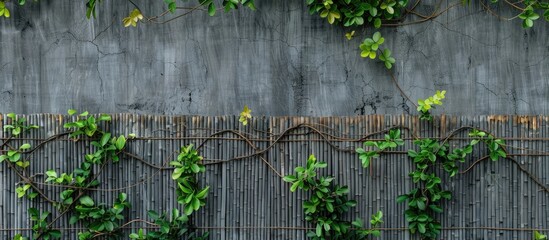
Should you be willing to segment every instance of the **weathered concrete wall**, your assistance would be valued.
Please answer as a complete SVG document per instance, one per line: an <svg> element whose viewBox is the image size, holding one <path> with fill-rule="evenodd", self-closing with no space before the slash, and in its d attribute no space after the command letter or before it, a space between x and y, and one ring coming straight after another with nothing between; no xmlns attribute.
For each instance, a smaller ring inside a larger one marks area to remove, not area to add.
<svg viewBox="0 0 549 240"><path fill-rule="evenodd" d="M237 114L246 103L258 115L346 115L380 113L407 113L413 106L403 100L382 64L359 58L358 45L363 35L350 41L344 39L344 30L327 24L325 20L308 14L304 1L257 1L258 11L254 12L245 9L212 17L200 12L164 25L142 24L136 28L124 28L120 21L133 7L128 2L111 0L99 5L98 20L86 20L83 1L42 1L20 8L13 7L12 18L0 20L0 112L64 112L69 108L85 109L94 112L127 112L165 114L193 114L208 115ZM448 89L446 104L435 113L458 114L548 114L549 78L549 24L539 20L532 30L522 30L520 21L502 22L474 4L469 7L456 7L433 21L382 30L397 60L394 72L404 91L414 100L432 95L435 89ZM163 1L136 1L153 14L162 12ZM418 11L429 13L435 6L423 2ZM372 34L372 30L368 29L360 32ZM500 12L508 17L512 12Z"/></svg>

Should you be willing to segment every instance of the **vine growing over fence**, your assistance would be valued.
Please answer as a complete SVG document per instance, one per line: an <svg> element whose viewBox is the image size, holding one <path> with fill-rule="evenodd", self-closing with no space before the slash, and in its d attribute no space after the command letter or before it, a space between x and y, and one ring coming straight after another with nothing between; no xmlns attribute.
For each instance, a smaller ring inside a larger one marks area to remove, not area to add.
<svg viewBox="0 0 549 240"><path fill-rule="evenodd" d="M430 138L417 139L413 142L420 149L408 149L408 156L413 162L415 170L409 173L415 187L408 193L398 196L397 203L407 202L408 208L405 212L405 216L411 234L418 233L422 239L434 239L440 234L441 226L440 222L435 218L435 214L444 212L440 204L443 199L450 200L453 194L448 190L444 190L442 180L435 170L441 165L446 173L452 177L456 175L459 169L458 164L466 161L467 156L473 152L473 147L482 141L489 151L489 158L493 161L508 157L505 148L505 142L488 133L475 128L470 128L468 136L473 138L470 143L462 147L455 147L451 148L447 138L440 141ZM383 152L389 149L394 149L404 144L399 129L392 129L385 136L385 142L368 141L364 143L365 148L357 148L356 152L361 160L364 168L369 167L371 159L378 157ZM437 91L435 95L426 99L419 99L417 111L421 114L420 119L431 121L432 117L430 111L433 105L442 105L441 101L444 97L445 91Z"/></svg>
<svg viewBox="0 0 549 240"><path fill-rule="evenodd" d="M35 125L26 125L26 118L18 118L13 112L7 115L11 123L4 126L4 130L10 132L11 136L1 145L10 147L6 154L0 156L0 163L6 161L23 181L23 185L18 187L16 191L19 198L26 196L30 201L39 196L54 206L58 211L56 217L52 219L52 213L34 208L28 209L32 231L31 239L58 239L62 237L62 232L52 226L64 215L72 214L69 221L71 225L79 223L87 230L78 233L78 240L95 239L118 239L123 238L121 228L132 222L141 220L132 220L124 223L125 214L131 206L127 200L127 193L120 192L111 207L104 203L98 203L88 191L97 188L102 184L97 178L109 163L114 164L119 162L126 146L127 138L134 138L134 133L127 136L122 135L115 137L101 128L100 124L111 120L110 115L102 114L96 117L84 112L76 115L76 110L68 110L69 117L75 115L77 120L63 124L70 131L53 137L67 135L77 141L83 137L98 139L91 142L94 152L86 154L82 163L70 173L59 173L51 169L44 172L47 177L42 185L53 186L63 189L58 199L47 196L28 175L26 169L30 164L30 156L23 158L25 154L30 154L37 149L31 149L31 144L25 143L15 149L8 145L9 139L39 127ZM177 184L178 203L184 206L184 214L180 214L178 209L173 209L171 219L164 213L160 215L153 210L147 212L153 222L148 224L159 227L158 231L150 230L145 233L142 228L136 233L129 234L131 239L160 239L173 240L182 238L199 240L208 237L207 231L204 235L198 235L190 221L191 214L205 204L209 187L200 190L196 175L205 171L202 159L192 145L182 147L176 160L170 163L174 168L172 178ZM18 234L13 238L18 240L29 239L22 234Z"/></svg>
<svg viewBox="0 0 549 240"><path fill-rule="evenodd" d="M8 115L10 127L5 127L11 136L2 143L2 148L7 147L2 158L3 164L7 164L23 179L19 185L27 198L32 192L35 198L41 198L57 207L58 213L52 213L37 209L29 209L29 215L34 233L32 238L53 239L62 237L60 231L52 225L63 215L72 215L71 222L82 222L87 230L80 233L80 239L99 238L120 238L121 228L136 220L125 220L125 214L130 206L126 194L120 192L112 205L98 202L89 192L99 187L102 183L94 181L108 162L114 164L124 160L126 141L133 138L132 134L115 137L100 126L111 119L106 115L92 116L85 112L77 115L75 111L70 111L76 120L64 125L72 130L55 136L68 135L75 141L93 136L92 153L86 155L82 164L72 172L64 173L48 170L44 173L46 178L44 183L38 183L31 175L27 167L16 166L17 162L32 161L31 155L42 143L33 148L27 142L15 147L10 144L15 126L19 126L21 130L16 134L23 134L36 128L16 123L25 121L12 114ZM483 130L464 126L454 131L441 140L427 138L414 140L416 147L406 152L416 168L409 175L415 186L411 191L402 195L397 199L401 202L407 202L408 208L405 214L411 231L419 234L426 239L436 238L441 227L435 213L443 212L442 203L453 194L444 188L443 178L437 170L441 167L450 177L466 172L483 159L509 159L516 163L506 151L506 142ZM365 229L361 221L347 221L341 217L357 203L348 197L349 188L335 184L333 176L318 177L318 170L326 167L326 163L318 162L314 156L310 156L305 167L296 167L294 175L284 176L284 180L291 183L290 191L301 190L311 196L303 202L306 220L316 227L309 234L310 238L343 239L346 235L355 238L366 238L380 233L379 225L383 222L380 211L371 218L371 228ZM154 230L143 228L128 235L132 239L179 239L183 236L204 239L209 235L198 235L191 221L191 213L203 206L209 187L200 187L196 179L197 174L204 172L204 160L193 146L181 147L178 157L170 163L174 167L172 171L172 179L178 183L177 196L184 210L174 209L168 213L158 213L152 209L147 212ZM401 130L411 130L404 128L391 128L382 141L366 141L363 148L356 149L363 166L368 167L374 164L374 159L391 150L403 146L403 142ZM237 131L225 130L217 132L210 137L226 132L238 135L255 149L253 154L233 158L240 159L261 155L294 129L305 128L320 135L337 150L354 150L339 148L329 141L328 134L308 124L300 124L284 130L266 149L258 149L244 136ZM488 155L474 162L468 169L459 173L459 164L465 162L472 152L474 146L486 145ZM455 147L449 144L451 137L464 130L468 131L470 142L463 146ZM41 184L53 185L64 190L58 198L51 198L39 188ZM535 239L543 239L544 235L538 232L534 232ZM14 239L25 239L22 234L18 234ZM540 187L544 185L529 175ZM519 165L522 171L526 171Z"/></svg>
<svg viewBox="0 0 549 240"><path fill-rule="evenodd" d="M315 226L315 230L307 232L307 236L313 239L367 239L369 235L376 236L380 236L380 231L376 228L383 222L381 210L372 216L371 225L371 229L364 229L362 220L358 219L352 222L348 221L342 219L342 215L349 211L349 208L356 206L357 201L348 199L349 187L333 184L334 177L330 176L322 177L317 177L317 171L327 166L326 162L317 162L315 155L310 155L306 163L306 167L295 167L295 175L286 175L283 180L292 184L289 190L293 192L298 189L311 192L310 198L303 201L303 207L305 214L305 220L311 223Z"/></svg>

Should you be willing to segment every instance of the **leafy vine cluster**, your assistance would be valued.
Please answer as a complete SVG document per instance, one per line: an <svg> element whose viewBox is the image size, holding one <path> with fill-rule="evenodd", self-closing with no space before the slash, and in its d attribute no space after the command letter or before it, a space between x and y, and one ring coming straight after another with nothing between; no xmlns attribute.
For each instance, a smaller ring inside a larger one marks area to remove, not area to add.
<svg viewBox="0 0 549 240"><path fill-rule="evenodd" d="M322 162L317 162L315 155L310 155L308 159L305 167L295 167L295 175L286 175L283 180L292 184L290 190L293 192L298 189L311 192L311 197L303 202L303 207L305 214L305 220L311 223L315 226L315 231L308 232L307 236L313 239L367 239L369 235L375 236L379 236L380 232L377 228L382 222L382 212L380 211L372 216L370 229L363 229L363 223L360 218L352 222L342 220L342 215L349 211L349 208L356 206L357 201L348 199L349 187L333 184L334 177L330 176L318 177L317 170L326 167L328 163Z"/></svg>
<svg viewBox="0 0 549 240"><path fill-rule="evenodd" d="M124 223L125 215L131 206L128 201L126 193L120 192L112 205L97 202L88 192L101 184L98 178L108 163L115 164L119 162L126 147L127 139L135 138L134 134L115 136L101 129L100 124L111 120L110 115L102 114L96 117L84 112L77 115L76 111L71 109L67 112L71 116L76 115L76 121L64 124L64 128L71 130L61 135L68 135L76 140L83 137L99 139L91 142L94 152L86 154L82 163L70 173L58 173L54 170L47 170L45 174L46 178L43 185L55 186L62 189L59 196L58 200L51 198L44 193L31 178L24 177L30 175L27 171L30 164L30 155L36 148L32 149L30 144L25 143L18 147L8 145L9 140L38 127L34 125L26 125L26 118L18 118L14 113L6 114L12 123L4 126L4 130L10 132L11 136L3 143L2 147L7 145L9 149L5 155L0 155L0 162L7 162L23 180L21 185L16 188L16 193L19 198L25 197L33 201L39 196L54 206L58 211L57 217L52 218L52 213L34 208L28 209L32 230L31 239L58 239L62 237L61 231L53 227L55 222L65 215L72 214L69 221L71 225L79 223L87 230L78 233L78 238L82 240L91 239L121 239L123 227L137 220L132 220ZM145 233L142 228L136 233L131 233L128 237L132 239L158 239L173 240L182 238L199 240L207 238L208 232L201 235L196 232L190 220L192 213L205 205L209 187L200 188L196 175L205 171L202 159L192 145L182 147L177 159L169 163L174 167L172 178L177 184L176 194L178 203L183 206L183 214L176 208L171 211L171 217L166 213L160 214L153 210L149 210L148 214L152 222L145 222L156 226L158 230L150 230ZM13 239L17 240L30 239L19 232ZM23 159L25 153L29 156Z"/></svg>
<svg viewBox="0 0 549 240"><path fill-rule="evenodd" d="M26 142L17 147L9 144L12 138L37 128L36 124L28 126L26 118L19 118L14 114L8 114L9 123L3 127L11 136L1 145L8 148L4 155L0 155L0 163L5 162L22 180L16 190L18 198L26 197L33 202L39 197L55 206L59 213L52 219L52 213L33 208L28 209L33 239L60 239L63 233L53 227L55 222L63 216L71 214L70 225L79 223L87 229L78 234L78 239L119 239L123 237L122 229L137 219L125 222L125 214L131 206L125 193L120 192L112 205L97 202L89 192L102 184L97 178L108 164L116 164L122 160L128 140L135 138L134 134L115 136L99 127L105 122L111 121L111 116L103 114L94 117L87 112L77 114L76 110L68 110L69 115L74 116L76 120L63 125L71 131L62 134L75 139L90 138L93 152L85 155L82 163L70 173L59 173L54 170L45 171L46 178L42 184L63 189L58 198L53 199L45 193L29 175L30 157L36 149ZM454 131L446 139L418 138L413 142L417 147L406 151L415 168L408 174L415 187L395 200L400 203L406 202L408 208L404 213L410 233L417 234L423 239L437 239L442 227L437 217L443 212L443 202L452 198L452 192L444 188L440 167L451 178L459 173L459 164L465 162L479 143L485 146L489 153L485 158L494 161L509 158L504 141L485 131L470 127L463 127ZM295 174L284 176L283 180L291 184L290 191L302 190L308 197L302 201L305 220L315 227L306 235L313 239L366 239L380 235L383 213L379 211L371 217L370 228L366 228L360 218L353 221L344 220L345 214L358 203L349 198L350 188L336 184L334 176L320 176L317 171L327 167L327 163L317 161L314 155L310 155L305 165L296 167ZM201 187L196 176L205 171L203 159L192 145L182 147L176 159L169 163L174 168L171 177L176 183L177 201L184 210L174 209L169 213L149 210L148 215L156 230L142 229L127 236L131 239L207 239L208 233L200 235L192 224L192 214L205 205L209 187ZM404 145L400 128L391 128L381 141L367 141L363 143L364 147L355 149L364 168L370 167L375 159L388 152ZM421 118L431 122L433 105L441 105L446 91L437 91L435 95L418 101ZM460 147L450 146L450 137L465 129L472 141ZM251 110L247 107L239 120L245 125L251 117ZM548 239L545 234L535 231L532 239ZM29 238L18 233L13 239L20 240Z"/></svg>
<svg viewBox="0 0 549 240"><path fill-rule="evenodd" d="M345 35L348 40L354 38L357 28L370 27L377 29L384 27L398 26L408 24L421 23L437 17L451 8L460 5L471 5L471 0L460 0L444 9L437 9L431 14L417 13L416 8L421 4L421 0L410 2L406 0L305 0L310 14L317 14L322 18L326 19L329 24L338 24L351 30ZM218 10L231 11L242 6L256 11L255 0L222 0L219 9L214 0L197 0L197 5L191 6L182 3L188 1L165 0L165 9L162 13L153 16L146 15L142 9L132 0L127 1L136 8L129 12L127 17L122 19L122 24L126 27L132 26L136 27L139 22L159 24L167 23L190 14L195 11L203 11L213 17ZM504 0L491 0L487 3L483 0L479 2L486 11L504 20L521 19L523 28L532 28L535 21L542 17L549 22L549 0L523 0L515 2ZM371 37L365 37L363 41L359 46L361 56L365 58L376 59L384 63L386 69L391 69L396 61L389 49L381 47L385 40L377 30ZM516 15L511 17L503 17L495 13L490 6L503 4L516 11ZM87 0L85 4L87 18L95 18L98 7L103 0ZM10 10L5 4L11 0L0 0L0 15L7 18L11 16ZM409 14L420 18L420 21L408 22L403 22ZM27 4L27 0L13 0L15 4L21 6ZM161 21L170 14L179 14Z"/></svg>
<svg viewBox="0 0 549 240"><path fill-rule="evenodd" d="M473 152L473 147L479 143L484 143L489 152L489 158L493 161L507 157L504 140L498 138L488 133L472 127L468 134L472 139L470 143L462 147L455 147L451 148L447 138L441 141L430 138L417 139L413 142L419 149L408 149L408 156L412 161L415 168L409 175L415 186L410 192L399 196L396 201L400 203L407 202L408 209L404 213L411 234L418 233L422 239L436 239L440 233L441 225L434 215L442 213L441 201L452 199L452 193L444 189L442 179L438 174L436 170L440 165L451 178L459 172L458 164L466 161L467 156ZM357 152L364 168L369 167L373 159L377 158L384 152L404 145L399 129L391 129L383 142L366 141L363 148L356 148ZM430 111L433 105L442 105L441 101L444 97L445 91L438 91L435 95L426 99L419 99L418 104L418 110L421 114L420 119L431 121L432 117Z"/></svg>

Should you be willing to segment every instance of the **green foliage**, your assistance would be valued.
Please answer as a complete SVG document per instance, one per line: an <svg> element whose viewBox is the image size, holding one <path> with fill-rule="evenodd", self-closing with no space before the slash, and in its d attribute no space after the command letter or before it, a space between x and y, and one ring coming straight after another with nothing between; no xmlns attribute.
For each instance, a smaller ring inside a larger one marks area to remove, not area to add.
<svg viewBox="0 0 549 240"><path fill-rule="evenodd" d="M21 234L16 234L13 239L14 240L27 240L29 239Z"/></svg>
<svg viewBox="0 0 549 240"><path fill-rule="evenodd" d="M450 146L445 139L441 144L436 140L428 138L420 139L414 141L415 145L419 146L419 152L412 149L408 149L408 155L413 161L415 168L409 175L416 186L409 193L401 195L397 198L397 202L408 202L408 208L405 212L405 216L408 223L409 230L412 234L419 233L422 239L434 239L440 234L441 226L440 222L435 219L435 215L443 212L440 201L444 199L451 199L452 195L451 192L443 189L441 178L435 174L435 169L442 165L443 169L453 177L458 173L458 168L457 164L465 162L466 157L473 152L473 146L481 142L485 143L489 151L490 158L495 161L501 157L506 158L506 153L504 147L505 143L503 140L494 138L493 136L477 129L473 129L469 132L469 136L473 138L470 143L461 148L455 148L450 152ZM362 148L355 149L365 169L370 165L371 159L376 158L384 151L391 148L395 148L403 143L398 129L392 129L385 137L385 141L381 142L368 141L364 143L365 148L372 148L372 150L366 150ZM422 102L425 109L430 109L430 104L435 104L440 105L445 92L439 92L434 96Z"/></svg>
<svg viewBox="0 0 549 240"><path fill-rule="evenodd" d="M10 12L8 8L6 8L5 3L4 1L0 1L0 17L2 16L6 18L9 18L10 16Z"/></svg>
<svg viewBox="0 0 549 240"><path fill-rule="evenodd" d="M541 234L540 232L536 231L534 231L533 234L533 240L546 240L548 239L547 235Z"/></svg>
<svg viewBox="0 0 549 240"><path fill-rule="evenodd" d="M176 193L178 197L177 202L184 205L184 211L185 215L191 215L193 211L197 211L200 207L205 205L205 201L209 188L208 186L203 189L200 189L196 175L205 171L205 168L201 161L203 159L194 148L192 144L186 147L182 147L180 153L175 161L170 162L170 165L175 167L175 168L172 174L172 179L176 181L178 186Z"/></svg>
<svg viewBox="0 0 549 240"><path fill-rule="evenodd" d="M96 6L97 2L101 2L103 0L88 0L88 2L86 4L86 16L89 20L93 15L93 18L96 18Z"/></svg>
<svg viewBox="0 0 549 240"><path fill-rule="evenodd" d="M361 57L366 58L364 57L368 57L372 59L375 59L377 55L377 53L376 53L381 45L383 44L385 40L384 39L379 32L375 32L372 37L373 38L366 38L360 46L361 52Z"/></svg>
<svg viewBox="0 0 549 240"><path fill-rule="evenodd" d="M73 129L73 130L70 134L71 137L76 137L84 134L89 137L91 137L95 135L98 129L98 122L106 121L110 121L111 117L105 114L101 114L97 119L93 116L89 116L89 114L86 110L85 112L79 114L76 121L67 123L64 124L64 128ZM70 116L76 114L76 110L72 109L67 111Z"/></svg>
<svg viewBox="0 0 549 240"><path fill-rule="evenodd" d="M527 29L533 27L535 21L539 19L541 13L544 19L549 23L549 2L544 0L545 1L531 0L526 0L522 1L512 2L504 1L510 7L515 10L519 10L520 14L517 16L522 20L522 24L523 28ZM494 4L498 4L499 0L490 0Z"/></svg>
<svg viewBox="0 0 549 240"><path fill-rule="evenodd" d="M10 113L6 115L11 121L11 124L7 124L3 126L4 131L10 131L12 135L13 136L17 136L23 132L26 132L32 129L36 129L40 127L36 125L26 125L26 118L18 118L15 113ZM0 2L0 12L1 14L1 10L2 2Z"/></svg>
<svg viewBox="0 0 549 240"><path fill-rule="evenodd" d="M408 155L412 160L416 168L409 175L417 186L407 194L402 195L397 198L397 202L408 202L408 208L405 213L406 219L409 223L409 228L411 233L419 233L423 239L435 239L440 233L441 225L434 217L435 214L444 212L438 203L443 199L451 199L452 193L442 189L442 183L441 178L436 175L434 170L441 163L444 170L452 177L458 173L458 162L464 163L466 157L473 152L473 146L480 142L484 142L488 148L490 157L494 162L501 157L505 158L504 141L500 139L495 139L493 136L473 128L468 135L475 138L470 143L461 148L455 148L451 151L448 142L439 143L437 140L427 138L415 141L414 143L419 146L419 152L412 149L408 150Z"/></svg>
<svg viewBox="0 0 549 240"><path fill-rule="evenodd" d="M383 20L391 20L399 18L402 16L409 0L306 0L310 14L319 14L321 18L326 18L329 24L340 23L345 27L356 27L364 25L365 23L376 28L380 28ZM397 61L392 57L390 49L380 49L379 46L384 43L384 39L379 32L375 32L372 38L366 38L360 46L361 53L361 57L366 58L375 59L377 55L387 69L391 69L393 64ZM350 40L354 34L354 31L345 36Z"/></svg>
<svg viewBox="0 0 549 240"><path fill-rule="evenodd" d="M11 149L6 152L8 153L4 155L0 155L0 163L4 161L5 160L15 163L21 162L21 158L23 152L31 148L31 144L26 143L22 145L17 149ZM25 169L27 167L29 163L27 162L22 162L22 163L17 165Z"/></svg>
<svg viewBox="0 0 549 240"><path fill-rule="evenodd" d="M86 160L91 163L96 164L101 164L108 160L112 160L114 164L119 161L118 155L124 148L126 143L126 139L122 134L118 137L111 137L111 133L104 133L101 137L99 141L92 141L91 144L96 147L96 153L86 155Z"/></svg>
<svg viewBox="0 0 549 240"><path fill-rule="evenodd" d="M22 198L26 193L27 190L30 189L31 185L30 184L26 184L21 187L17 187L16 190L17 196L18 198Z"/></svg>
<svg viewBox="0 0 549 240"><path fill-rule="evenodd" d="M123 21L124 27L128 27L131 26L136 27L139 20L143 19L143 15L141 13L138 9L134 9L129 15L129 16L123 19Z"/></svg>
<svg viewBox="0 0 549 240"><path fill-rule="evenodd" d="M154 223L158 225L159 229L158 231L150 231L146 234L144 234L142 229L139 229L138 233L133 233L129 235L130 239L147 239L170 240L182 239L186 235L186 239L193 239L195 240L206 239L209 234L207 232L203 235L197 235L193 228L190 225L188 216L184 214L180 214L178 209L173 209L171 219L170 219L165 212L160 215L156 212L152 210L148 212L149 217L153 220Z"/></svg>
<svg viewBox="0 0 549 240"><path fill-rule="evenodd" d="M380 47L386 40L381 36L380 32L375 32L371 38L366 38L359 47L361 51L361 57L365 58L368 57L371 59L375 59L377 55L380 61L384 62L384 64L387 69L391 69L393 64L397 61L391 56L391 51L388 49L381 49ZM378 50L380 54L378 56Z"/></svg>
<svg viewBox="0 0 549 240"><path fill-rule="evenodd" d="M317 170L328 166L323 162L318 162L314 155L310 155L308 159L305 167L295 167L295 175L286 175L283 180L292 184L290 190L293 192L298 189L311 192L310 198L302 203L305 214L305 220L315 226L315 230L307 232L307 236L313 239L365 239L370 235L379 235L379 230L373 229L355 229L351 227L362 228L362 221L358 219L352 223L341 219L344 214L349 211L349 208L356 206L356 201L348 199L349 188L346 186L341 186L333 184L334 177L317 177ZM381 223L382 213L378 212L371 220L373 228L376 228Z"/></svg>
<svg viewBox="0 0 549 240"><path fill-rule="evenodd" d="M125 149L127 140L125 136L111 137L111 133L101 131L98 122L111 120L109 115L101 115L97 119L86 112L79 114L76 121L65 124L65 128L71 128L70 136L74 137L81 135L98 138L90 143L95 151L86 155L79 168L74 169L72 173L58 173L54 170L45 171L46 178L44 182L61 185L66 188L60 193L59 202L47 199L64 214L72 211L73 215L68 222L72 225L80 222L86 231L78 233L78 240L97 239L121 239L121 227L125 218L123 214L130 206L125 193L120 193L112 206L108 206L104 203L97 203L93 198L86 194L86 189L98 186L97 175L93 175L92 171L94 166L103 168L109 160L116 164L119 160L119 154ZM188 215L204 206L209 187L199 189L196 174L206 171L201 158L191 144L182 148L177 160L170 162L175 168L172 176L178 185L178 202L185 205L185 214L181 215L178 209L174 209L170 220L164 213L160 216L154 211L148 212L155 224L160 226L159 231L150 231L146 233L141 230L130 235L130 239L180 239L183 235L188 239L199 240L208 238L208 233L201 235L197 234L195 227L190 224ZM50 213L46 212L41 214L35 209L30 209L31 219L35 223L33 229L35 239L56 239L61 237L61 232L50 228L53 222L48 224L47 219ZM2 159L17 163L22 168L28 167L29 161L20 161L22 153L31 148L30 144L23 144L16 150L10 149ZM17 187L16 192L19 198L26 195L30 200L39 194L32 192L33 185L29 183ZM71 109L67 113L72 116L78 112ZM23 235L19 234L13 239L26 239ZM25 130L23 123L15 126ZM9 117L16 121L15 115L10 113ZM129 134L130 139L135 138L135 134Z"/></svg>
<svg viewBox="0 0 549 240"><path fill-rule="evenodd" d="M420 119L425 120L432 120L432 115L430 114L430 110L435 108L435 105L442 105L442 101L445 97L446 90L440 91L436 90L436 94L426 99L420 99L418 100L418 104L417 111L420 112Z"/></svg>
<svg viewBox="0 0 549 240"><path fill-rule="evenodd" d="M126 201L128 196L124 193L120 193L111 208L102 203L100 204L96 204L91 197L87 196L87 195L80 197L79 202L75 207L75 215L72 216L70 220L70 224L74 224L79 221L87 228L89 233L98 234L103 234L107 236L114 237L120 236L120 229L118 229L122 220L124 220L124 215L122 214L125 209L130 208L130 204ZM79 239L90 239L91 235L84 232L79 235Z"/></svg>
<svg viewBox="0 0 549 240"><path fill-rule="evenodd" d="M147 239L147 235L144 234L143 229L139 229L137 233L131 233L129 236L130 239L143 240Z"/></svg>
<svg viewBox="0 0 549 240"><path fill-rule="evenodd" d="M16 188L16 193L18 198L21 198L25 196L29 199L31 200L38 196L38 193L32 191L31 186L30 184L25 184L22 186L20 186Z"/></svg>
<svg viewBox="0 0 549 240"><path fill-rule="evenodd" d="M391 69L393 64L394 64L396 60L392 57L391 56L391 51L388 49L384 49L379 57L380 60L383 61L387 69Z"/></svg>
<svg viewBox="0 0 549 240"><path fill-rule="evenodd" d="M229 10L237 9L241 5L246 7L252 10L256 10L254 0L223 0L222 5L227 13ZM200 6L206 6L207 8L208 13L210 16L214 16L216 12L216 6L214 1L212 0L198 0ZM164 0L168 7L168 9L171 13L175 13L177 9L177 5L176 0Z"/></svg>
<svg viewBox="0 0 549 240"><path fill-rule="evenodd" d="M314 0L306 0L310 14L320 14L321 18L326 18L330 24L341 23L346 27L361 26L367 23L376 28L381 27L381 21L394 19L401 16L408 2L407 0L401 0L399 1L393 0Z"/></svg>
<svg viewBox="0 0 549 240"><path fill-rule="evenodd" d="M379 157L379 154L389 148L396 148L396 147L404 144L404 142L400 136L401 134L399 129L393 129L388 132L390 133L385 135L385 140L381 142L367 141L364 143L364 147L367 148L369 147L374 149L370 151L368 151L362 148L357 148L356 151L359 155L359 157L362 162L363 167L368 168L373 158Z"/></svg>
<svg viewBox="0 0 549 240"><path fill-rule="evenodd" d="M368 229L364 229L364 224L363 224L361 219L358 219L352 222L352 226L356 229L356 234L360 237L357 239L363 239L370 235L375 237L379 237L381 235L381 231L378 229L379 225L383 223L382 219L383 215L382 211L378 211L376 214L372 215L370 222L372 228Z"/></svg>
<svg viewBox="0 0 549 240"><path fill-rule="evenodd" d="M522 23L523 28L529 28L533 27L534 20L535 20L539 19L540 15L535 12L532 6L528 6L519 16L519 18L523 20L523 25Z"/></svg>
<svg viewBox="0 0 549 240"><path fill-rule="evenodd" d="M251 119L252 116L251 113L252 112L251 109L249 109L247 105L245 105L243 110L240 114L239 121L240 122L245 126L248 124L248 119Z"/></svg>
<svg viewBox="0 0 549 240"><path fill-rule="evenodd" d="M45 211L47 212L40 213L37 209L33 208L30 208L29 211L31 224L33 224L32 228L33 234L33 239L60 239L61 237L61 232L58 230L54 230L50 228L48 228L47 219L50 214L50 212Z"/></svg>

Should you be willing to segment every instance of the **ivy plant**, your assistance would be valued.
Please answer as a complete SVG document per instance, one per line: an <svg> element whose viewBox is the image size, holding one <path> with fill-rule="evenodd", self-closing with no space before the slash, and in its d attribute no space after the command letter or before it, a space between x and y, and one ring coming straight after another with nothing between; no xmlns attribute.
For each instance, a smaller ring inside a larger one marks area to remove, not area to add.
<svg viewBox="0 0 549 240"><path fill-rule="evenodd" d="M124 193L120 193L111 208L102 203L97 205L90 196L84 196L79 199L79 203L75 207L75 214L70 219L70 225L80 221L89 230L79 234L79 240L91 239L93 235L99 233L103 234L110 239L118 239L120 236L120 231L118 228L121 222L126 217L122 214L125 209L130 208L130 204L126 201L128 196Z"/></svg>
<svg viewBox="0 0 549 240"><path fill-rule="evenodd" d="M243 110L240 114L239 121L240 122L245 126L248 124L248 120L252 118L251 111L252 113L251 109L249 109L247 105L245 105Z"/></svg>
<svg viewBox="0 0 549 240"><path fill-rule="evenodd" d="M89 116L89 113L86 111L79 114L76 121L67 123L64 124L64 128L72 129L75 130L68 134L72 137L76 137L82 135L86 136L91 137L95 135L98 129L98 122L106 121L110 121L111 119L110 115L105 114L101 114L97 119L93 116ZM78 112L73 109L69 109L68 111L69 117L74 115Z"/></svg>
<svg viewBox="0 0 549 240"><path fill-rule="evenodd" d="M305 166L300 166L295 168L295 174L286 176L282 179L291 184L290 191L294 192L298 189L305 191L311 192L310 198L302 202L305 215L305 220L315 226L315 230L307 232L307 236L313 239L366 239L370 235L379 235L379 231L375 229L381 223L382 213L377 213L371 221L373 229L363 229L362 221L358 219L354 222L350 222L342 219L343 215L348 212L350 207L356 206L356 201L348 199L349 187L337 185L333 183L334 177L329 176L323 177L317 177L317 171L327 166L326 162L318 162L314 155L310 155Z"/></svg>
<svg viewBox="0 0 549 240"><path fill-rule="evenodd" d="M150 231L145 234L141 228L137 233L132 233L129 235L130 239L147 239L170 240L183 239L184 235L186 238L184 239L191 239L196 240L207 239L209 233L207 232L202 235L198 235L191 226L189 222L189 217L185 214L180 214L179 209L173 209L172 212L171 218L165 213L159 214L153 210L148 211L148 215L159 228L159 230L155 231Z"/></svg>
<svg viewBox="0 0 549 240"><path fill-rule="evenodd" d="M11 16L10 12L8 8L6 8L5 3L4 1L0 1L0 17L4 16L2 17L9 18Z"/></svg>
<svg viewBox="0 0 549 240"><path fill-rule="evenodd" d="M143 16L140 11L141 10L135 9L129 14L129 16L123 19L123 21L124 27L128 27L131 26L136 27L138 21L143 19Z"/></svg>
<svg viewBox="0 0 549 240"><path fill-rule="evenodd" d="M379 157L379 154L389 148L394 148L400 146L404 144L404 142L400 136L400 129L391 129L388 134L385 135L385 140L381 142L372 141L368 141L364 142L364 148L357 148L356 151L358 153L359 157L362 162L362 166L365 168L369 167L372 159ZM369 147L375 149L370 151L365 150Z"/></svg>
<svg viewBox="0 0 549 240"><path fill-rule="evenodd" d="M329 24L341 24L345 27L351 28L366 25L372 26L377 29L381 27L382 21L400 18L403 14L408 2L407 0L306 0L310 14L318 14L323 18L327 19ZM361 54L363 58L369 57L370 59L374 59L378 56L377 52L380 51L379 58L384 64L387 69L391 69L396 60L391 55L391 51L387 49L379 49L379 47L384 41L379 32L375 32L372 38L366 38L360 46ZM354 31L345 35L349 40L353 37Z"/></svg>
<svg viewBox="0 0 549 240"><path fill-rule="evenodd" d="M176 181L178 186L176 191L178 204L179 203L184 205L184 211L185 215L191 215L193 211L197 211L200 207L205 205L205 201L210 186L200 189L196 175L205 171L205 167L202 163L202 156L199 156L197 151L192 144L182 148L176 160L170 162L170 165L175 167L171 178Z"/></svg>
<svg viewBox="0 0 549 240"><path fill-rule="evenodd" d="M408 155L416 168L408 174L416 186L408 193L399 196L396 202L407 202L408 209L404 212L411 234L418 233L422 239L436 239L440 233L441 224L434 216L443 212L440 201L451 199L453 193L444 189L441 177L437 175L435 169L441 166L453 178L458 172L458 164L465 162L466 157L473 152L473 146L481 142L485 144L489 152L489 156L492 161L507 157L504 147L505 143L502 139L497 139L492 135L477 129L473 129L468 133L472 139L470 143L462 147L455 147L451 149L447 139L441 141L429 138L418 139L413 142L420 150L408 149ZM377 158L384 150L393 149L403 144L399 131L392 129L385 137L385 141L379 142L368 141L363 144L371 149L356 148L356 150L365 168L369 166L372 158ZM423 114L421 119L432 120L429 110L435 105L441 105L444 98L445 91L438 91L435 95L424 100L419 100L418 111Z"/></svg>
<svg viewBox="0 0 549 240"><path fill-rule="evenodd" d="M445 97L446 90L439 91L437 90L435 94L426 99L419 99L418 102L417 110L420 114L420 119L425 120L432 120L432 115L430 114L430 110L435 108L436 105L442 105L442 101Z"/></svg>
<svg viewBox="0 0 549 240"><path fill-rule="evenodd" d="M40 213L38 209L34 208L30 208L29 211L31 224L32 224L33 239L37 239L40 238L45 240L50 239L61 239L61 233L59 230L55 230L48 227L47 220L51 212L45 211L47 212ZM18 238L23 239L24 237L20 235Z"/></svg>
<svg viewBox="0 0 549 240"><path fill-rule="evenodd" d="M546 240L548 239L547 235L541 233L537 231L534 231L533 234L533 240Z"/></svg>
<svg viewBox="0 0 549 240"><path fill-rule="evenodd" d="M4 125L4 131L10 131L13 137L14 136L18 136L20 133L30 131L28 130L40 128L36 125L27 125L26 122L26 118L22 117L23 118L18 118L15 113L8 113L6 116L11 120L11 124L8 124ZM0 1L0 10L1 8L1 3Z"/></svg>

